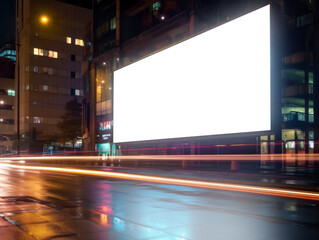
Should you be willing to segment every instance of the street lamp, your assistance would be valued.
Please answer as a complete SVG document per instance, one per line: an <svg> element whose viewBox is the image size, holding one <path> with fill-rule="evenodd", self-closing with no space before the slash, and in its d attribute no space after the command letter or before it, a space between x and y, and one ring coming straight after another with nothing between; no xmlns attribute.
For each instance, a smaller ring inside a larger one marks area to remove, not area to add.
<svg viewBox="0 0 319 240"><path fill-rule="evenodd" d="M46 16L44 15L40 17L40 22L45 25L49 22L49 18Z"/></svg>

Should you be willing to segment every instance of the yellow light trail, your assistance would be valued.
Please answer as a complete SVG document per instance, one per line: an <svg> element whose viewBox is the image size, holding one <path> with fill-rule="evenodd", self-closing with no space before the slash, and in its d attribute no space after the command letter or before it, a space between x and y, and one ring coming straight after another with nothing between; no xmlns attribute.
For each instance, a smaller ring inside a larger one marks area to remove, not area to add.
<svg viewBox="0 0 319 240"><path fill-rule="evenodd" d="M2 163L0 163L0 167L1 166L19 169L34 170L56 172L76 174L95 176L113 178L130 180L139 181L145 181L159 183L196 187L221 190L241 192L259 194L276 196L294 198L312 200L319 201L319 193L303 191L292 190L286 189L280 189L263 187L242 185L236 184L228 184L213 182L190 180L173 178L152 176L148 175L144 175L125 173L115 172L111 172L92 170L77 169L67 168L47 167L37 166L25 166Z"/></svg>

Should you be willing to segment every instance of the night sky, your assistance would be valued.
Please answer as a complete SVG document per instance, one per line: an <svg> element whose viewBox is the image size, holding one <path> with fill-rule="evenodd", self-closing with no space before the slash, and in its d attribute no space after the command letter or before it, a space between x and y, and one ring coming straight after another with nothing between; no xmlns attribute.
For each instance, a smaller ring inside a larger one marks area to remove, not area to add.
<svg viewBox="0 0 319 240"><path fill-rule="evenodd" d="M15 36L15 4L16 0L0 0L0 48L4 43L9 42L14 42ZM72 4L77 5L88 8L92 8L92 1L90 0L58 0L60 1Z"/></svg>
<svg viewBox="0 0 319 240"><path fill-rule="evenodd" d="M15 0L0 0L0 48L4 43L9 42L14 42L15 34Z"/></svg>

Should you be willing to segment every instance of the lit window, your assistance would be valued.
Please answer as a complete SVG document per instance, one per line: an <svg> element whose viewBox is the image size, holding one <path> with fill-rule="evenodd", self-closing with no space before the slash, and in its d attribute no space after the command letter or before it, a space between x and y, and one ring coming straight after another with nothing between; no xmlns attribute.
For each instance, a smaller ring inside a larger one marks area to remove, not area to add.
<svg viewBox="0 0 319 240"><path fill-rule="evenodd" d="M71 95L74 96L80 96L81 95L81 91L78 89L70 89L71 91Z"/></svg>
<svg viewBox="0 0 319 240"><path fill-rule="evenodd" d="M82 46L84 46L84 41L81 39L75 39L75 45Z"/></svg>
<svg viewBox="0 0 319 240"><path fill-rule="evenodd" d="M114 18L110 19L110 29L112 30L116 29L116 17L112 17Z"/></svg>
<svg viewBox="0 0 319 240"><path fill-rule="evenodd" d="M33 123L41 123L41 117L33 117Z"/></svg>
<svg viewBox="0 0 319 240"><path fill-rule="evenodd" d="M46 91L48 90L48 86L47 85L43 85L43 90Z"/></svg>
<svg viewBox="0 0 319 240"><path fill-rule="evenodd" d="M72 38L70 37L66 37L66 43L71 44L72 42Z"/></svg>
<svg viewBox="0 0 319 240"><path fill-rule="evenodd" d="M48 57L53 58L58 58L58 52L49 50L49 52Z"/></svg>
<svg viewBox="0 0 319 240"><path fill-rule="evenodd" d="M34 55L39 55L39 49L38 48L34 48Z"/></svg>
<svg viewBox="0 0 319 240"><path fill-rule="evenodd" d="M7 91L9 96L15 96L15 90L8 89L10 90Z"/></svg>
<svg viewBox="0 0 319 240"><path fill-rule="evenodd" d="M157 11L160 10L161 6L161 2L159 1L156 2L152 4L154 5L151 7L153 7L153 11Z"/></svg>
<svg viewBox="0 0 319 240"><path fill-rule="evenodd" d="M45 50L37 48L36 48L35 47L33 51L34 55L44 56L43 55L43 51Z"/></svg>

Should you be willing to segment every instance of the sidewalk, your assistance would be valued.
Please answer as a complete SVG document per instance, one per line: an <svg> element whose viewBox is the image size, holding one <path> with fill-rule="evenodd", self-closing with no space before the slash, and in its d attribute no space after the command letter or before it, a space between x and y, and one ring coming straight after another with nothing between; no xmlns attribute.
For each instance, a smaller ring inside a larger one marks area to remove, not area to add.
<svg viewBox="0 0 319 240"><path fill-rule="evenodd" d="M0 197L0 240L43 240L58 239L62 240L73 239L117 239L130 240L132 238L117 232L112 231L110 225L113 220L113 217L79 206L75 203L64 204L60 203L57 204L40 201L31 197L24 196L26 197Z"/></svg>

